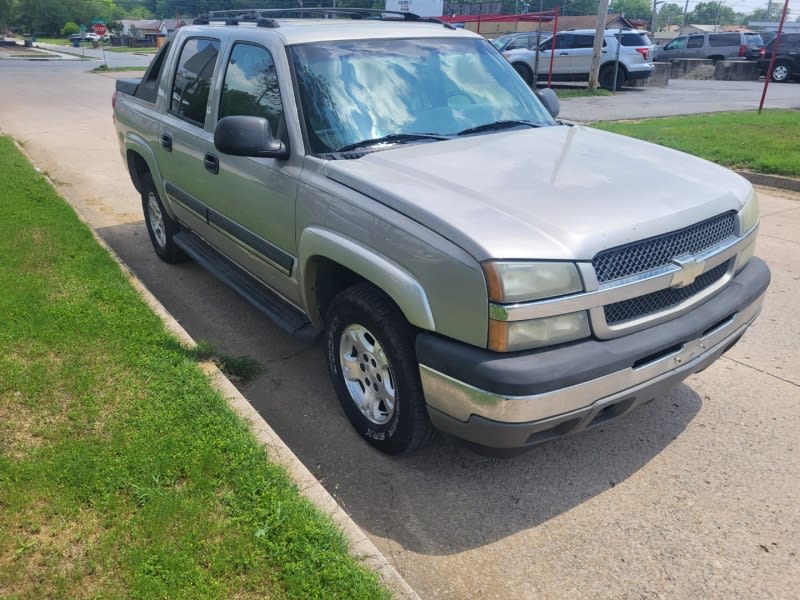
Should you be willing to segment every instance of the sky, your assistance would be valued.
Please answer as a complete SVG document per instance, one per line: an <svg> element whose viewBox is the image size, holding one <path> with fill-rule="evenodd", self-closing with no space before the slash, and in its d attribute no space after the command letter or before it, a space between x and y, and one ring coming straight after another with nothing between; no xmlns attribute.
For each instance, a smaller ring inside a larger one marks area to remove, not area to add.
<svg viewBox="0 0 800 600"><path fill-rule="evenodd" d="M728 6L738 13L750 13L757 9L767 8L767 0L722 0L722 4ZM787 14L787 21L794 21L800 14L800 0L789 0L789 11ZM691 11L696 4L701 1L712 1L710 0L689 0L689 11ZM685 4L685 0L667 0L667 2L673 2L682 6ZM773 0L773 5L783 6L783 0Z"/></svg>

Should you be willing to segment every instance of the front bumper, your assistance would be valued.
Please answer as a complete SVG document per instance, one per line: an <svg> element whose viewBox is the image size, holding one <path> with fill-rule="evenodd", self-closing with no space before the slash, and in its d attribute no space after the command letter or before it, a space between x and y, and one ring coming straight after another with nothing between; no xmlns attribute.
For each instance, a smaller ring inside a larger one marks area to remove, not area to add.
<svg viewBox="0 0 800 600"><path fill-rule="evenodd" d="M634 407L666 393L686 377L707 367L735 343L760 312L770 276L767 266L760 259L754 258L720 293L683 316L650 328L610 340L589 340L549 349L508 354L498 354L430 334L419 334L416 345L421 378L431 420L437 428L477 444L500 448L524 447L566 435L621 415Z"/></svg>

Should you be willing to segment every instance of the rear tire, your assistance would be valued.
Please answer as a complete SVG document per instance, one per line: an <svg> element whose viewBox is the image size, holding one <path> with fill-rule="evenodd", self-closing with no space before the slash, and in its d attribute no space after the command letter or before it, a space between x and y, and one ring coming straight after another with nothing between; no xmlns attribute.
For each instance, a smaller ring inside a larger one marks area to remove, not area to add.
<svg viewBox="0 0 800 600"><path fill-rule="evenodd" d="M432 435L433 427L428 417L414 347L414 332L398 308L380 290L367 283L360 283L342 292L334 298L327 312L326 347L329 374L342 407L352 425L367 442L384 453L397 454L411 451L425 444Z"/></svg>
<svg viewBox="0 0 800 600"><path fill-rule="evenodd" d="M774 66L771 78L773 82L779 83L783 83L789 81L790 68L788 64L784 62L778 61Z"/></svg>
<svg viewBox="0 0 800 600"><path fill-rule="evenodd" d="M180 226L167 212L159 196L151 175L148 171L141 178L141 194L146 226L151 242L157 255L164 261L171 264L181 262L187 259L186 254L174 243L174 237L180 230Z"/></svg>
<svg viewBox="0 0 800 600"><path fill-rule="evenodd" d="M599 83L602 88L612 91L618 91L626 81L626 75L624 70L620 65L617 70L616 87L614 84L614 65L612 64L604 67L599 74Z"/></svg>
<svg viewBox="0 0 800 600"><path fill-rule="evenodd" d="M533 86L533 75L532 71L530 67L522 63L517 62L512 64L513 67L522 78L528 86Z"/></svg>

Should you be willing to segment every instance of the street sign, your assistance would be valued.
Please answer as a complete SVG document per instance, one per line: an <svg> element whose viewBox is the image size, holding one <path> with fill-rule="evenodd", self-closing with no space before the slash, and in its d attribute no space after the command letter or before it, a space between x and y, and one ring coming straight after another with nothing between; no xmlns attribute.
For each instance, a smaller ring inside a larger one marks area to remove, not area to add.
<svg viewBox="0 0 800 600"><path fill-rule="evenodd" d="M95 33L101 36L105 35L107 32L107 28L105 24L99 23L97 23L93 25L94 34Z"/></svg>

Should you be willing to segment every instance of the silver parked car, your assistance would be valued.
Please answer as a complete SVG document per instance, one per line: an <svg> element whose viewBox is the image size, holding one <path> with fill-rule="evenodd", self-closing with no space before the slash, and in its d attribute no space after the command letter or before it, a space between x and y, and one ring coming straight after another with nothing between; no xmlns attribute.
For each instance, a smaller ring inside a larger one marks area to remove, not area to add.
<svg viewBox="0 0 800 600"><path fill-rule="evenodd" d="M552 57L552 81L587 81L591 67L595 30L590 29L557 32L554 44L550 35L538 45L538 57L536 50L508 50L503 54L529 86L533 83L535 71L538 81L547 81ZM629 81L648 78L654 70L651 54L652 44L646 32L627 29L620 30L616 29L604 31L600 63L599 82L602 87L608 89L618 89Z"/></svg>

